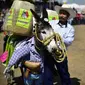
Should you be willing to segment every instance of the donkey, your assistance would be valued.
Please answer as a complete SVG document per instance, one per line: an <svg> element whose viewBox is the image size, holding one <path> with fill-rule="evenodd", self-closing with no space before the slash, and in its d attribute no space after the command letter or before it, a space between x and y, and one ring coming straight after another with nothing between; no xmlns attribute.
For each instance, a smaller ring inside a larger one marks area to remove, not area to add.
<svg viewBox="0 0 85 85"><path fill-rule="evenodd" d="M30 9L36 21L36 23L34 27L34 33L36 44L36 48L39 50L40 49L44 50L45 48L48 52L49 54L50 52L51 56L53 56L53 57L56 61L57 62L62 62L64 59L66 55L66 49L64 44L59 34L54 32L54 31L48 20L48 14L45 8L43 8L42 17L41 18L31 9Z"/></svg>

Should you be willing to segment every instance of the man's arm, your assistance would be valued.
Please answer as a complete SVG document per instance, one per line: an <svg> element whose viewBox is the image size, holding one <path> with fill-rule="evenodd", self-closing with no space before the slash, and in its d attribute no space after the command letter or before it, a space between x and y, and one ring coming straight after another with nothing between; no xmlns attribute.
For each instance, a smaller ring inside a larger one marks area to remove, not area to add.
<svg viewBox="0 0 85 85"><path fill-rule="evenodd" d="M69 30L69 32L63 36L63 40L66 46L67 47L71 45L74 39L74 35L75 31L73 27Z"/></svg>
<svg viewBox="0 0 85 85"><path fill-rule="evenodd" d="M36 62L28 61L24 61L24 64L27 68L28 66L28 70L29 69L32 71L38 71L40 68L40 62Z"/></svg>
<svg viewBox="0 0 85 85"><path fill-rule="evenodd" d="M25 56L25 55L29 53L29 48L27 44L24 45L17 48L19 49L15 49L9 62L7 67L5 69L3 73L4 73L5 76L8 72L9 72L11 67L19 61L19 59L20 59Z"/></svg>
<svg viewBox="0 0 85 85"><path fill-rule="evenodd" d="M19 48L15 50L14 51L10 60L8 64L8 67L10 67L17 63L19 60L20 59L25 56L25 55L29 53L29 49L27 45L28 44L24 45Z"/></svg>

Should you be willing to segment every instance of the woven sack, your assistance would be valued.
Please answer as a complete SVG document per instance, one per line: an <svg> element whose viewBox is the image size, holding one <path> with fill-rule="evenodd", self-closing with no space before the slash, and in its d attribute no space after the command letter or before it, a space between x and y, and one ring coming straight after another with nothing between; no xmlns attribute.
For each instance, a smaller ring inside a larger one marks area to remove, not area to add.
<svg viewBox="0 0 85 85"><path fill-rule="evenodd" d="M3 26L3 30L8 31L10 31L16 34L24 36L30 36L31 32L32 34L33 22L33 17L31 12L30 9L33 9L35 12L35 7L32 3L25 1L21 1L15 0L12 5L9 11L6 15L5 20Z"/></svg>
<svg viewBox="0 0 85 85"><path fill-rule="evenodd" d="M47 9L48 15L48 17L49 21L54 20L58 20L59 19L58 14L57 12L53 10Z"/></svg>

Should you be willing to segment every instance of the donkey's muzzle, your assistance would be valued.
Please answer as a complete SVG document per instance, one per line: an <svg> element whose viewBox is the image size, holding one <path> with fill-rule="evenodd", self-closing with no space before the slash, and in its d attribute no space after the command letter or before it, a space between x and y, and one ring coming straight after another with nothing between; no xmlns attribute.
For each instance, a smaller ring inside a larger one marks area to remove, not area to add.
<svg viewBox="0 0 85 85"><path fill-rule="evenodd" d="M52 53L58 56L60 56L62 54L62 50L57 49L53 48L55 49L52 49Z"/></svg>

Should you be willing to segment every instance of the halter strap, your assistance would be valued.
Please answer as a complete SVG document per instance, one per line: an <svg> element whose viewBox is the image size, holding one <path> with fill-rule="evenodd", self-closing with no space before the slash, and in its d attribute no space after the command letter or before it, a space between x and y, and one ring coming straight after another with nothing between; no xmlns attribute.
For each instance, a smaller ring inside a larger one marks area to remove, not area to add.
<svg viewBox="0 0 85 85"><path fill-rule="evenodd" d="M47 39L41 40L39 39L37 34L35 29L35 35L38 41L45 45L45 46L49 44L52 39L56 36L56 33L54 31L53 34L46 38Z"/></svg>

